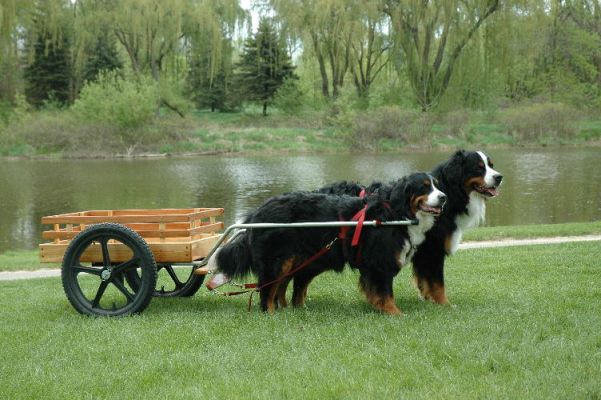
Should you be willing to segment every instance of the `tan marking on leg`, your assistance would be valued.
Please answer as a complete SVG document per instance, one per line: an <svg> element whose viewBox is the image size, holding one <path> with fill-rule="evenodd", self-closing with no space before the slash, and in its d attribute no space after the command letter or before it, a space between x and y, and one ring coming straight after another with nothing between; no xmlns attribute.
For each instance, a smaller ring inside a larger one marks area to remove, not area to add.
<svg viewBox="0 0 601 400"><path fill-rule="evenodd" d="M428 300L431 299L431 291L430 286L426 280L422 278L415 275L414 274L413 280L415 285L418 290L420 298L424 300Z"/></svg>
<svg viewBox="0 0 601 400"><path fill-rule="evenodd" d="M273 284L269 289L267 301L267 312L271 313L275 312L276 308L275 298L277 293L277 290L279 286L279 284Z"/></svg>
<svg viewBox="0 0 601 400"><path fill-rule="evenodd" d="M448 235L445 239L444 244L444 246L446 254L450 254L451 253L452 243L452 235Z"/></svg>
<svg viewBox="0 0 601 400"><path fill-rule="evenodd" d="M304 306L308 291L308 287L312 280L313 280L313 276L309 279L308 279L304 282L304 286L299 288L294 292L293 305L295 307L300 307Z"/></svg>
<svg viewBox="0 0 601 400"><path fill-rule="evenodd" d="M364 294L368 302L377 310L385 313L391 315L402 315L401 311L396 305L393 296L387 296L383 297L367 288L365 286L361 281L360 283L360 289Z"/></svg>
<svg viewBox="0 0 601 400"><path fill-rule="evenodd" d="M386 296L388 297L381 298L379 303L377 307L376 308L387 314L392 315L402 315L402 314L401 310L397 307L393 297L391 296Z"/></svg>
<svg viewBox="0 0 601 400"><path fill-rule="evenodd" d="M291 279L292 278L289 278L282 282L279 286L277 293L277 301L280 307L287 307L288 305L286 298L286 294L289 283Z"/></svg>
<svg viewBox="0 0 601 400"><path fill-rule="evenodd" d="M268 312L272 312L275 311L277 304L283 304L279 301L281 292L283 292L284 304L285 302L285 296L288 279L281 282L277 282L271 285L268 296L267 304ZM276 280L283 279L285 275L291 271L294 265L295 257L291 257L282 263L280 273ZM276 303L276 296L278 301Z"/></svg>
<svg viewBox="0 0 601 400"><path fill-rule="evenodd" d="M431 298L435 303L443 305L448 305L449 303L445 292L445 288L443 284L439 283L434 283L432 284L431 293Z"/></svg>

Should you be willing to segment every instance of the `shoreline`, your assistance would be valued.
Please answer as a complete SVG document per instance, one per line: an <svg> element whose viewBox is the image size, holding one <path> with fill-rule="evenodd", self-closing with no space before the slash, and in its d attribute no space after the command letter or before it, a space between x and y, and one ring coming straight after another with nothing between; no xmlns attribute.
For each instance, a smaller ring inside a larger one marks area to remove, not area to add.
<svg viewBox="0 0 601 400"><path fill-rule="evenodd" d="M383 154L393 154L424 153L428 151L451 151L462 148L497 149L542 149L575 148L601 147L601 140L578 143L541 144L537 143L519 144L480 144L476 143L467 145L410 145L388 150L358 150L348 149L331 151L327 150L317 151L309 149L303 150L271 149L259 151L255 150L229 151L225 150L219 151L177 152L160 153L156 152L147 152L135 154L128 154L122 153L112 154L66 155L62 153L41 154L37 155L0 156L0 160L11 161L21 161L26 160L30 161L67 160L127 160L181 158L190 158L212 156L221 156L228 157L302 155L370 154L374 155Z"/></svg>

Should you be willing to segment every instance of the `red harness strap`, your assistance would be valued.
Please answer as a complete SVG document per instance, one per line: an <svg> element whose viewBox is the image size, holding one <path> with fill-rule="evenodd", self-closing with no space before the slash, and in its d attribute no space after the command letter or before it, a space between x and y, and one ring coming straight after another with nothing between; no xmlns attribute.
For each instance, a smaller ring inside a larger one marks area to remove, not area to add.
<svg viewBox="0 0 601 400"><path fill-rule="evenodd" d="M258 292L262 289L271 285L278 283L291 276L312 263L327 253L338 238L335 239L317 252L294 269L272 281L265 283L259 286L258 283L247 283L242 285L243 290L239 291L223 292L214 292L226 296L234 296L250 292L251 294L248 305L248 310L249 312L252 304L252 295L256 292Z"/></svg>
<svg viewBox="0 0 601 400"><path fill-rule="evenodd" d="M352 240L351 245L356 246L358 245L362 229L363 229L363 224L365 220L365 216L367 208L367 204L366 206L356 213L351 219L351 221L356 221L358 222L355 229ZM341 239L345 239L350 227L346 226L345 227L341 227L340 232L338 237Z"/></svg>

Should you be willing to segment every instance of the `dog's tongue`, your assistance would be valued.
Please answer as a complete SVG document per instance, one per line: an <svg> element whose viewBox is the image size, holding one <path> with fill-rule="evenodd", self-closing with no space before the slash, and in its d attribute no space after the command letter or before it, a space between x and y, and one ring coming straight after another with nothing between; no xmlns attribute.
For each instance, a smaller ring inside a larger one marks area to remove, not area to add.
<svg viewBox="0 0 601 400"><path fill-rule="evenodd" d="M498 189L496 188L487 188L486 191L491 197L494 197L498 195Z"/></svg>
<svg viewBox="0 0 601 400"><path fill-rule="evenodd" d="M441 208L437 207L432 207L425 205L423 207L422 205L422 210L428 212L436 214L440 214L441 212Z"/></svg>

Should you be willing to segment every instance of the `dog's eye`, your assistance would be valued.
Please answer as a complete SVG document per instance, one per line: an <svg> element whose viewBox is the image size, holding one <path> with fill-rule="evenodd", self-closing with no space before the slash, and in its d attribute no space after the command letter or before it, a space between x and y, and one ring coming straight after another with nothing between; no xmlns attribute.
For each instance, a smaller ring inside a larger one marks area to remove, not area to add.
<svg viewBox="0 0 601 400"><path fill-rule="evenodd" d="M493 163L490 159L489 161L489 164L490 168L494 168Z"/></svg>
<svg viewBox="0 0 601 400"><path fill-rule="evenodd" d="M430 186L430 181L428 180L424 180L423 183L425 186Z"/></svg>
<svg viewBox="0 0 601 400"><path fill-rule="evenodd" d="M485 166L483 162L481 160L478 164L478 165L480 168L484 168Z"/></svg>

